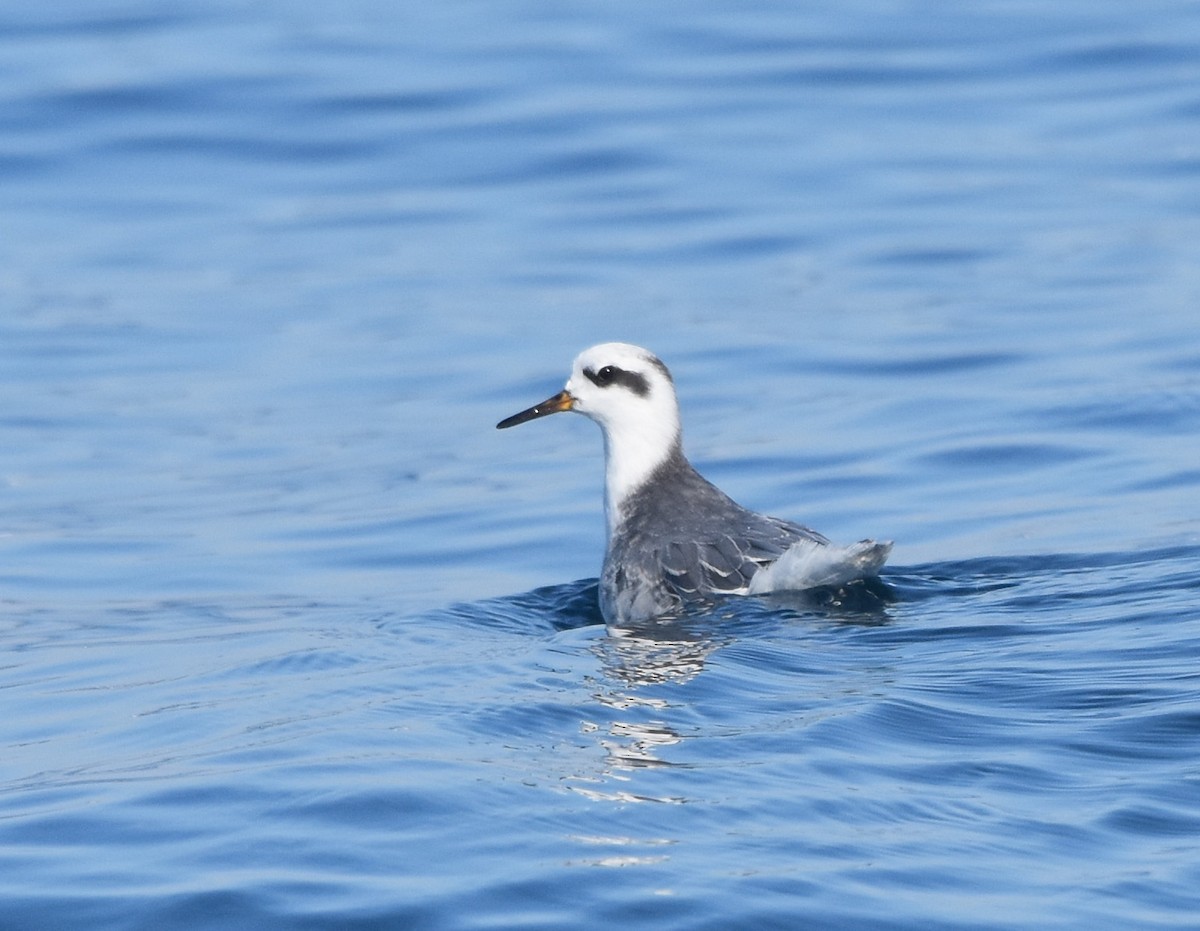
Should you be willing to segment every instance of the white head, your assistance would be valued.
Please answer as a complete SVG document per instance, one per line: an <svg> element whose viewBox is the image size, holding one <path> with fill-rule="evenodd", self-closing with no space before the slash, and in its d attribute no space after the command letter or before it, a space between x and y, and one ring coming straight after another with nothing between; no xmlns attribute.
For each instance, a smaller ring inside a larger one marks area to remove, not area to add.
<svg viewBox="0 0 1200 931"><path fill-rule="evenodd" d="M621 504L627 496L641 486L653 471L679 447L681 430L678 406L672 379L665 365L647 350L626 343L605 343L587 349L576 358L564 391L542 403L501 422L497 427L504 428L552 413L569 410L583 414L599 424L604 434L606 462L606 507L610 528L619 523Z"/></svg>

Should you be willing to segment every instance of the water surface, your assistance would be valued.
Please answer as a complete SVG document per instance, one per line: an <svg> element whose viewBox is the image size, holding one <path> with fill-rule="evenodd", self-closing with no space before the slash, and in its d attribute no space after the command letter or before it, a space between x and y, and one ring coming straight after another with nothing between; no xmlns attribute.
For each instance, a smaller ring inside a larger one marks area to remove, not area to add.
<svg viewBox="0 0 1200 931"><path fill-rule="evenodd" d="M173 6L65 4L0 13L0 695L0 891L3 928L612 928L1186 928L1200 911L1199 657L1200 307L1200 15L1186 2L946 5L608 4L305 5L194 0ZM582 418L560 417L497 434L494 422L560 388L576 351L609 338L649 345L671 365L681 395L687 452L702 471L747 506L806 522L837 539L894 538L889 602L836 605L789 597L733 600L678 623L616 634L602 627L593 599L603 542L599 432Z"/></svg>

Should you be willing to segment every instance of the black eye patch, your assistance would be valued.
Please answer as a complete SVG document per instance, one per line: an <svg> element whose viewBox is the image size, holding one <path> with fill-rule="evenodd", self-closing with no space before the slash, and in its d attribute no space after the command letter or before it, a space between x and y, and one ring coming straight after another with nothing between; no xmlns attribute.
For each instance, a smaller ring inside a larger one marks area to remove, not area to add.
<svg viewBox="0 0 1200 931"><path fill-rule="evenodd" d="M646 397L649 393L649 384L645 377L635 372L631 372L612 365L606 365L596 371L589 368L584 368L584 375L595 385L602 388L618 385L626 388L639 397Z"/></svg>

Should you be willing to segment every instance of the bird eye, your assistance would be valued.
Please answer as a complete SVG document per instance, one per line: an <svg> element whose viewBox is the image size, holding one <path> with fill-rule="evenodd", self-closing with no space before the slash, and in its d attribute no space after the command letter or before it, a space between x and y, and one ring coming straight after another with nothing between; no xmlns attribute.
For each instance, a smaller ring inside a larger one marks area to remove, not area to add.
<svg viewBox="0 0 1200 931"><path fill-rule="evenodd" d="M617 369L611 365L606 365L596 373L596 377L597 383L601 386L607 386L613 382L617 373Z"/></svg>

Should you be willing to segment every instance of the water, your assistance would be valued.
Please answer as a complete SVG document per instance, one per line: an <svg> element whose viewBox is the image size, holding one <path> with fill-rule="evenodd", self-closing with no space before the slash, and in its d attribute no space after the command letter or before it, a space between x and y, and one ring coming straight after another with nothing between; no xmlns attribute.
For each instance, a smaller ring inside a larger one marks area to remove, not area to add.
<svg viewBox="0 0 1200 931"><path fill-rule="evenodd" d="M0 928L1183 928L1200 921L1200 581L1200 327L1200 16L1191 3L759 4L235 4L201 0L172 5L60 3L0 11L0 695ZM583 418L559 417L498 434L494 422L558 390L578 349L608 338L650 345L675 371L692 460L744 505L804 521L838 539L895 538L887 602L834 606L788 597L735 600L674 625L610 636L593 603L603 543L599 434Z"/></svg>

